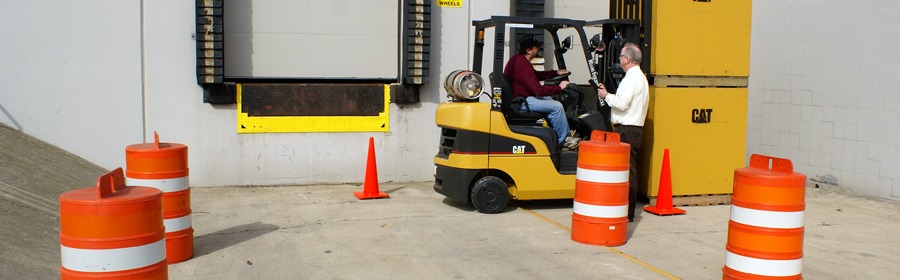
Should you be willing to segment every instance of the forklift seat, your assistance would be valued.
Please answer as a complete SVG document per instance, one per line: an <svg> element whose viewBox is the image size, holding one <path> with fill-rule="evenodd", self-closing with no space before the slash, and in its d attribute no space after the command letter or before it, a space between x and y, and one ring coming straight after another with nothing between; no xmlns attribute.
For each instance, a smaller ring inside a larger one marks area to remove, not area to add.
<svg viewBox="0 0 900 280"><path fill-rule="evenodd" d="M528 108L522 109L522 105L525 104L525 99L521 97L516 98L514 95L513 90L508 81L502 73L491 73L489 77L490 77L492 85L500 85L501 89L501 94L502 110L509 125L536 125L538 120L544 118L543 114L536 112L531 112Z"/></svg>

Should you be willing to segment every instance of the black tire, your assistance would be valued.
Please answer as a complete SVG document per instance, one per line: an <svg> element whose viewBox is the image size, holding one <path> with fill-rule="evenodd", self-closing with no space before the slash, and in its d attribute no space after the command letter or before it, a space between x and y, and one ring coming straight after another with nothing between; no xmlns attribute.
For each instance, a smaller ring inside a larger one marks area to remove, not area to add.
<svg viewBox="0 0 900 280"><path fill-rule="evenodd" d="M472 203L478 212L489 214L494 214L498 213L506 207L510 199L506 183L500 178L493 176L487 176L476 181L472 188L471 195L470 195Z"/></svg>

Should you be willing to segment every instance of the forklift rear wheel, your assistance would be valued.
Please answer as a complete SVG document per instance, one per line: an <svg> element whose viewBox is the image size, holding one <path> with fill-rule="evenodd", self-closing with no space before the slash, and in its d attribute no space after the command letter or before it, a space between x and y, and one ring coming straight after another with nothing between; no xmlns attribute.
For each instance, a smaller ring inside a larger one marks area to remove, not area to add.
<svg viewBox="0 0 900 280"><path fill-rule="evenodd" d="M478 212L489 214L493 214L498 213L505 208L509 200L509 195L506 183L500 178L493 176L487 176L477 180L472 189L471 196L471 201Z"/></svg>

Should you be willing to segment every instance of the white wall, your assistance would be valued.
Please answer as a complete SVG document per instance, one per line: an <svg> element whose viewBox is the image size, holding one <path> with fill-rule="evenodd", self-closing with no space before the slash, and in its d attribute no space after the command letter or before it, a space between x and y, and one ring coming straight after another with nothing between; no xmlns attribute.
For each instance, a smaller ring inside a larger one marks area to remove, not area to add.
<svg viewBox="0 0 900 280"><path fill-rule="evenodd" d="M159 131L162 141L188 144L193 186L338 183L363 181L368 136L375 137L380 181L430 181L439 130L433 124L435 107L447 97L440 86L446 72L471 67L471 20L510 14L508 1L464 1L464 8L433 7L431 83L422 88L421 103L406 105L391 104L391 131L387 133L320 133L236 134L235 105L214 106L202 103L202 92L195 80L194 2L173 0L0 1L0 85L0 121L109 169L125 165L124 147L152 139L152 131ZM862 193L894 199L900 198L900 119L900 78L900 4L887 0L855 2L833 0L757 1L753 5L748 152L791 158L797 171L812 177L833 175L841 186ZM548 0L548 16L588 19L605 18L607 2ZM16 148L2 142L0 148Z"/></svg>
<svg viewBox="0 0 900 280"><path fill-rule="evenodd" d="M124 161L124 147L128 144L142 142L141 17L140 1L101 0L85 1L28 1L0 0L0 86L0 122L62 148L102 166L111 168ZM10 143L0 143L0 148L14 149Z"/></svg>
<svg viewBox="0 0 900 280"><path fill-rule="evenodd" d="M795 170L812 178L833 176L841 187L864 194L899 200L900 195L900 125L897 118L900 113L900 37L900 2L889 0L857 1L823 0L797 1L754 1L752 22L748 138L748 154L756 153L792 159Z"/></svg>
<svg viewBox="0 0 900 280"><path fill-rule="evenodd" d="M439 132L434 123L435 108L445 94L439 86L445 72L469 67L469 32L472 11L468 0L462 8L433 7L431 83L422 88L421 103L406 105L391 104L391 131L387 133L315 133L237 134L235 105L211 105L202 103L202 91L195 81L194 1L165 0L147 1L22 1L0 0L0 37L0 82L6 86L0 91L0 122L56 145L103 167L111 169L125 166L124 150L126 146L152 140L153 131L160 132L161 141L188 145L192 186L303 184L361 182L364 177L369 136L375 138L379 181L427 181L433 178L433 163ZM479 12L487 12L496 5L483 5ZM498 14L508 13L508 5L501 9Z"/></svg>
<svg viewBox="0 0 900 280"><path fill-rule="evenodd" d="M390 104L391 131L387 133L305 133L237 134L235 126L235 105L212 106L201 102L201 95L193 74L194 41L189 38L193 28L193 2L171 0L148 3L147 29L148 93L147 134L157 129L164 141L184 143L190 147L191 177L193 185L211 186L226 185L263 185L362 182L364 177L369 136L374 137L379 179L383 181L429 181L433 175L432 158L435 154L439 131L434 125L434 112L439 100L440 73L448 73L450 68L465 68L466 61L458 58L466 56L467 29L457 28L469 23L468 9L433 7L432 52L432 82L421 89L421 103L408 105Z"/></svg>

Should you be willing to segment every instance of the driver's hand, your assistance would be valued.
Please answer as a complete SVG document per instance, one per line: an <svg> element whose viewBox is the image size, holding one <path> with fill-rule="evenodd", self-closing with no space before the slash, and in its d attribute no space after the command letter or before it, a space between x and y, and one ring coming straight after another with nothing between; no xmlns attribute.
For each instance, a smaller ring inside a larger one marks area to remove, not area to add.
<svg viewBox="0 0 900 280"><path fill-rule="evenodd" d="M570 84L569 81L561 81L559 85L562 88L560 89L565 89Z"/></svg>
<svg viewBox="0 0 900 280"><path fill-rule="evenodd" d="M558 76L559 75L563 75L568 73L569 72L565 69L561 69L557 71Z"/></svg>

